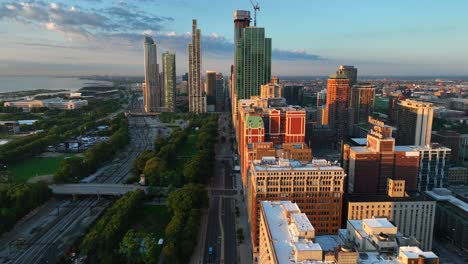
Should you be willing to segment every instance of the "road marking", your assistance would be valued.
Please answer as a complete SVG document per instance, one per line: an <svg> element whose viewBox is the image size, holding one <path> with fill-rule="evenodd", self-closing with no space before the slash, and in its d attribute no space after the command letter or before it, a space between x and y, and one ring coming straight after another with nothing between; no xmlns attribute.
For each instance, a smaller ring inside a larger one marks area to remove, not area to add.
<svg viewBox="0 0 468 264"><path fill-rule="evenodd" d="M220 225L221 237L221 254L220 263L224 263L224 231L223 226L221 213L222 209L222 197L220 197L219 200L219 210L220 214L218 216L218 220Z"/></svg>

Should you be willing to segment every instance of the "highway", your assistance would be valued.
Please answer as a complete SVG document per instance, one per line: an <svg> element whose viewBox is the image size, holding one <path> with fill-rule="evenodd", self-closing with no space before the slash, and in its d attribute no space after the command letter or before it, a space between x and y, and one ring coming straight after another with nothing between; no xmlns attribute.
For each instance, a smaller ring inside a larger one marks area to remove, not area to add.
<svg viewBox="0 0 468 264"><path fill-rule="evenodd" d="M83 236L87 228L111 202L105 199L98 199L94 197L75 200L52 200L30 214L26 219L19 223L9 232L0 237L0 263L56 263L79 237ZM144 149L153 149L153 142L158 134L169 136L171 129L153 128L158 125L158 120L151 117L141 116L134 117L130 115L129 119L130 135L130 143L127 149L123 150L113 162L102 169L103 173L96 179L96 183L117 183L124 182L130 175L133 161Z"/></svg>
<svg viewBox="0 0 468 264"><path fill-rule="evenodd" d="M210 196L208 214L208 225L205 240L203 263L238 263L235 216L235 208L234 201L238 190L233 190L233 181L231 176L232 164L232 155L229 143L229 133L224 132L229 130L228 126L229 118L228 114L224 113L219 116L218 130L221 139L221 135L226 138L225 143L219 141L215 146L216 161L214 165L214 175L209 185L210 192ZM213 255L208 254L209 247L213 247Z"/></svg>

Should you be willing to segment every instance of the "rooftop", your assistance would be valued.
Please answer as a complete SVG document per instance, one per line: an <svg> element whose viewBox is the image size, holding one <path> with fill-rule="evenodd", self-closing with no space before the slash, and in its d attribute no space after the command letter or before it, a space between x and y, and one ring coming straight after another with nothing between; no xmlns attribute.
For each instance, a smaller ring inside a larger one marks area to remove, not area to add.
<svg viewBox="0 0 468 264"><path fill-rule="evenodd" d="M391 197L386 194L347 194L347 200L350 202L377 202L375 203L382 202L404 202L427 201L433 201L435 200L426 195L423 195L417 192L410 192L406 191L409 196L403 197Z"/></svg>
<svg viewBox="0 0 468 264"><path fill-rule="evenodd" d="M466 212L468 212L468 203L465 202L459 199L454 196L453 195L451 191L445 188L435 188L431 191L426 191L426 195L427 194L435 199L435 200L440 201L446 201Z"/></svg>
<svg viewBox="0 0 468 264"><path fill-rule="evenodd" d="M373 218L371 219L363 219L362 221L368 226L372 228L391 228L395 227L392 223L385 218Z"/></svg>
<svg viewBox="0 0 468 264"><path fill-rule="evenodd" d="M250 127L255 128L264 128L263 119L259 116L248 115L246 119L246 123L250 125Z"/></svg>
<svg viewBox="0 0 468 264"><path fill-rule="evenodd" d="M295 213L297 214L293 214L291 217L296 225L298 230L301 232L314 231L314 228L307 217L306 214L302 213Z"/></svg>
<svg viewBox="0 0 468 264"><path fill-rule="evenodd" d="M296 263L294 260L293 249L295 248L299 251L309 250L318 251L322 251L321 246L310 240L302 239L298 238L294 233L288 224L288 220L284 214L285 208L291 208L292 202L288 201L262 201L261 203L267 224L270 232L275 254L277 258L277 263L281 264L290 263ZM311 261L309 262L300 262L303 263L312 263Z"/></svg>
<svg viewBox="0 0 468 264"><path fill-rule="evenodd" d="M285 170L286 171L290 170L305 171L316 171L324 170L331 171L329 170L341 171L345 171L341 167L333 164L323 159L313 159L312 162L306 163L305 164L293 159L284 159L282 158L276 159L273 157L263 157L262 160L254 160L253 163L256 171L281 171Z"/></svg>
<svg viewBox="0 0 468 264"><path fill-rule="evenodd" d="M436 255L432 252L431 251L427 252L422 251L420 248L416 247L406 246L408 247L400 247L399 252L400 250L400 255L403 255L407 257L407 258L414 259L420 257L418 256L423 256L426 258L438 258L437 255Z"/></svg>
<svg viewBox="0 0 468 264"><path fill-rule="evenodd" d="M320 235L315 237L315 242L319 244L323 250L323 251L327 252L334 251L336 247L337 247L344 244L342 240L340 239L338 235Z"/></svg>

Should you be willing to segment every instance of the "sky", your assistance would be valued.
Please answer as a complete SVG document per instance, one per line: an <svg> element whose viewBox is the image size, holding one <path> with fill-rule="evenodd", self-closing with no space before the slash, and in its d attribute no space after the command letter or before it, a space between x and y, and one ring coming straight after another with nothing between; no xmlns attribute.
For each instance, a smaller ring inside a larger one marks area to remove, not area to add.
<svg viewBox="0 0 468 264"><path fill-rule="evenodd" d="M228 73L233 60L233 11L238 10L253 10L249 0L84 0L31 1L0 0L0 75L143 75L143 39L145 34L153 37L160 53L166 51L176 52L177 74L186 73L188 66L187 44L190 40L191 20L196 18L202 33L202 69ZM454 0L311 0L259 0L260 10L257 16L257 26L265 28L267 37L272 38L273 48L272 74L277 75L319 76L332 74L340 64L355 65L359 70L359 75L418 75L435 76L468 75L468 36L466 32L468 1Z"/></svg>

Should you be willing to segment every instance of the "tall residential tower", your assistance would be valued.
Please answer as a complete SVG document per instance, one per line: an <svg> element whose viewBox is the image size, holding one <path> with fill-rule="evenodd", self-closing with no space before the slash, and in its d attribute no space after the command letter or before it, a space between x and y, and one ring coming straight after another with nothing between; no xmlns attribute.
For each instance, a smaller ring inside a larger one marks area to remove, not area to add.
<svg viewBox="0 0 468 264"><path fill-rule="evenodd" d="M343 74L349 79L350 83L350 87L351 87L357 83L357 68L353 67L355 66L345 65L340 65L337 73L342 74Z"/></svg>
<svg viewBox="0 0 468 264"><path fill-rule="evenodd" d="M323 118L322 123L329 126L336 131L337 136L337 140L342 140L347 133L348 113L349 89L350 89L348 77L343 74L337 73L330 76L327 82L327 87L326 108L325 115Z"/></svg>
<svg viewBox="0 0 468 264"><path fill-rule="evenodd" d="M166 52L162 54L163 79L163 105L164 111L169 112L175 112L176 94L176 70L175 53Z"/></svg>
<svg viewBox="0 0 468 264"><path fill-rule="evenodd" d="M397 133L396 142L400 145L416 145L425 146L431 144L431 137L433 117L434 109L432 103L423 102L406 99L408 100L398 102L397 110Z"/></svg>
<svg viewBox="0 0 468 264"><path fill-rule="evenodd" d="M201 73L201 31L197 27L197 21L195 18L192 22L192 42L188 45L189 61L189 111L191 112L202 113L206 112L206 96L202 88Z"/></svg>
<svg viewBox="0 0 468 264"><path fill-rule="evenodd" d="M157 60L157 49L156 45L151 37L147 36L146 35L144 43L144 53L145 75L145 80L143 92L144 98L144 112L153 112L160 111L160 95L161 91L160 87L159 78L159 74Z"/></svg>

